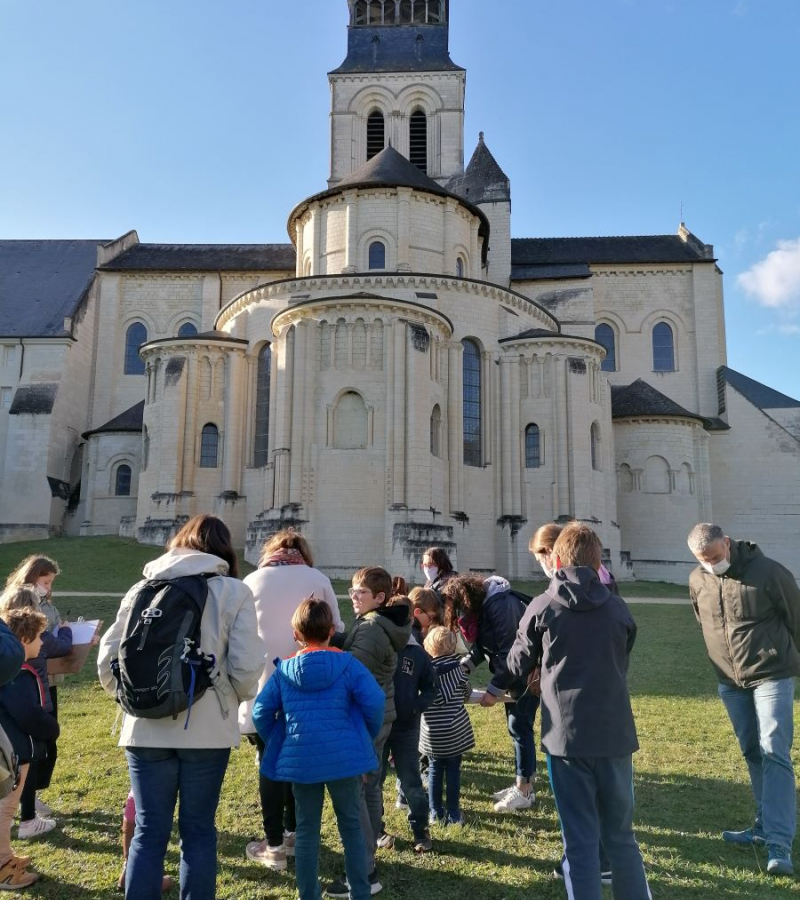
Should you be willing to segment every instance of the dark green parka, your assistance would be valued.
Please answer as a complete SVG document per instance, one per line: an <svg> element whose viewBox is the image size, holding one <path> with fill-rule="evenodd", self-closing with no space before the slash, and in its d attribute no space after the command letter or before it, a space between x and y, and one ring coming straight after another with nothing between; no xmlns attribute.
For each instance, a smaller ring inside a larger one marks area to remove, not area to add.
<svg viewBox="0 0 800 900"><path fill-rule="evenodd" d="M800 676L800 589L793 575L779 563L764 556L755 543L730 540L731 566L723 576L716 576L699 566L690 574L689 589L696 617L701 626L709 657L721 683L749 688L765 681Z"/></svg>

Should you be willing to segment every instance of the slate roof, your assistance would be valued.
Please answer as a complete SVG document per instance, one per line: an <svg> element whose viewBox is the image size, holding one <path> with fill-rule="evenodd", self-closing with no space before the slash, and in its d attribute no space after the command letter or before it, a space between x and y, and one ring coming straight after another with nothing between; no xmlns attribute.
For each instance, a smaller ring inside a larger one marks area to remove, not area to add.
<svg viewBox="0 0 800 900"><path fill-rule="evenodd" d="M559 331L554 331L541 328L532 328L515 335L499 339L498 343L502 343L520 340L539 338L562 338L572 340L588 341L592 343L598 343L592 339L580 336L567 334Z"/></svg>
<svg viewBox="0 0 800 900"><path fill-rule="evenodd" d="M713 261L676 234L667 235L554 238L517 238L511 240L512 278L517 278L518 267L530 268L536 266L573 265L629 263L680 263L704 261Z"/></svg>
<svg viewBox="0 0 800 900"><path fill-rule="evenodd" d="M512 280L517 281L555 280L587 278L592 277L589 265L585 263L580 264L544 265L512 265Z"/></svg>
<svg viewBox="0 0 800 900"><path fill-rule="evenodd" d="M98 244L106 243L108 239L98 240L0 240L0 337L56 337L70 334L64 328L64 319L75 314L91 285L94 278Z"/></svg>
<svg viewBox="0 0 800 900"><path fill-rule="evenodd" d="M141 432L143 427L143 413L145 402L146 401L142 400L103 425L97 428L83 434L84 439L91 435L100 433Z"/></svg>
<svg viewBox="0 0 800 900"><path fill-rule="evenodd" d="M451 60L448 47L448 27L444 24L422 26L414 25L358 26L348 28L348 52L344 62L328 74L395 72L465 71Z"/></svg>
<svg viewBox="0 0 800 900"><path fill-rule="evenodd" d="M788 396L725 366L720 366L717 371L718 377L722 378L755 406L763 410L800 407L800 401Z"/></svg>
<svg viewBox="0 0 800 900"><path fill-rule="evenodd" d="M703 421L702 417L685 409L642 379L638 379L629 385L611 385L612 409L612 419L644 416L670 416L695 419Z"/></svg>
<svg viewBox="0 0 800 900"><path fill-rule="evenodd" d="M497 162L484 141L484 133L480 131L478 144L465 171L452 177L446 185L446 189L476 204L488 202L511 202L510 181Z"/></svg>
<svg viewBox="0 0 800 900"><path fill-rule="evenodd" d="M134 245L109 262L99 268L104 271L273 271L295 270L296 256L292 244L153 244L141 243Z"/></svg>

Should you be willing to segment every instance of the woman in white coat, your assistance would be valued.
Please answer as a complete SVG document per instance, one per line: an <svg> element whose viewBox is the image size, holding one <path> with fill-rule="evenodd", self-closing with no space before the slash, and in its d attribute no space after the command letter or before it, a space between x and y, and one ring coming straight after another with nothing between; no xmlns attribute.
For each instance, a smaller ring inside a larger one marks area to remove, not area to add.
<svg viewBox="0 0 800 900"><path fill-rule="evenodd" d="M258 633L267 658L259 692L274 671L274 660L289 657L298 650L290 620L301 601L312 595L330 605L336 631L344 630L336 598L330 580L313 566L311 549L303 536L290 528L276 533L264 544L258 570L245 577L245 583L253 591L258 621ZM296 827L294 801L290 783L273 781L259 774L259 790L265 839L247 844L246 852L248 858L276 871L286 870L286 857L294 852L294 832ZM265 748L252 723L252 702L243 705L240 711L240 727L257 746L259 762Z"/></svg>
<svg viewBox="0 0 800 900"><path fill-rule="evenodd" d="M200 624L202 652L215 655L218 674L214 686L193 703L188 728L185 717L147 718L124 715L119 745L125 747L136 808L136 828L129 853L125 886L126 896L138 900L160 900L164 862L178 799L181 846L180 897L214 898L217 868L215 816L231 749L241 742L236 713L240 702L255 697L264 663L264 646L258 635L252 591L237 578L238 568L228 528L215 516L199 515L188 521L168 545L167 553L144 566L145 580L169 580L184 576L203 575L208 579L208 593ZM118 656L129 612L142 585L140 581L123 599L115 622L102 639L98 659L99 676L104 689L115 697L117 685L110 662Z"/></svg>

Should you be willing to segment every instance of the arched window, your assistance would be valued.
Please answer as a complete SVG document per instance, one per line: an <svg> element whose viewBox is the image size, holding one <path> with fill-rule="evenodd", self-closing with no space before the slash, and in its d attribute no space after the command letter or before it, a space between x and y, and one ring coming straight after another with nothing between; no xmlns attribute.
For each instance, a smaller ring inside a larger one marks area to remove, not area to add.
<svg viewBox="0 0 800 900"><path fill-rule="evenodd" d="M383 2L380 0L372 0L368 3L369 9L369 24L374 25L382 24L383 12Z"/></svg>
<svg viewBox="0 0 800 900"><path fill-rule="evenodd" d="M139 355L139 349L143 344L147 342L147 330L144 324L140 322L135 322L128 327L126 334L125 347L124 374L140 375L145 373L145 366L144 362Z"/></svg>
<svg viewBox="0 0 800 900"><path fill-rule="evenodd" d="M651 456L646 461L644 469L644 492L649 493L670 493L670 481L669 466L666 460L660 456Z"/></svg>
<svg viewBox="0 0 800 900"><path fill-rule="evenodd" d="M374 111L369 116L367 120L367 160L371 159L383 150L385 145L385 124L383 114L379 111Z"/></svg>
<svg viewBox="0 0 800 900"><path fill-rule="evenodd" d="M362 26L368 24L368 5L367 0L358 0L355 5L354 24L357 26Z"/></svg>
<svg viewBox="0 0 800 900"><path fill-rule="evenodd" d="M380 241L374 241L369 246L369 254L368 265L370 270L377 269L386 269L386 248L384 243Z"/></svg>
<svg viewBox="0 0 800 900"><path fill-rule="evenodd" d="M336 407L334 414L334 446L339 449L361 449L367 447L367 410L363 399L358 393L351 391L342 395Z"/></svg>
<svg viewBox="0 0 800 900"><path fill-rule="evenodd" d="M117 467L115 475L115 496L130 496L131 490L131 467L125 463Z"/></svg>
<svg viewBox="0 0 800 900"><path fill-rule="evenodd" d="M481 359L479 347L473 340L466 339L461 342L464 349L463 356L463 442L464 464L472 466L482 466L482 386Z"/></svg>
<svg viewBox="0 0 800 900"><path fill-rule="evenodd" d="M456 262L456 277L463 278L464 274L464 265L463 261L461 257L457 257Z"/></svg>
<svg viewBox="0 0 800 900"><path fill-rule="evenodd" d="M178 338L186 338L195 336L198 334L197 327L191 322L186 322L181 325L178 331Z"/></svg>
<svg viewBox="0 0 800 900"><path fill-rule="evenodd" d="M622 493L628 493L633 491L633 474L629 465L624 463L619 466L617 473L617 481L618 491Z"/></svg>
<svg viewBox="0 0 800 900"><path fill-rule="evenodd" d="M441 457L441 410L437 403L433 408L430 420L430 451L433 456L437 457Z"/></svg>
<svg viewBox="0 0 800 900"><path fill-rule="evenodd" d="M602 363L601 367L602 371L616 371L616 357L615 334L614 329L606 323L602 323L595 328L595 340L605 348L606 352L606 357Z"/></svg>
<svg viewBox="0 0 800 900"><path fill-rule="evenodd" d="M409 127L410 149L409 159L411 163L423 172L427 174L427 116L423 111L418 110L411 114Z"/></svg>
<svg viewBox="0 0 800 900"><path fill-rule="evenodd" d="M601 468L600 429L598 423L594 422L591 427L590 438L591 461L592 469L598 472Z"/></svg>
<svg viewBox="0 0 800 900"><path fill-rule="evenodd" d="M264 467L269 461L269 419L271 376L271 345L267 342L259 352L257 362L255 412L254 459L255 467Z"/></svg>
<svg viewBox="0 0 800 900"><path fill-rule="evenodd" d="M428 0L427 7L427 20L428 24L440 24L442 21L442 0Z"/></svg>
<svg viewBox="0 0 800 900"><path fill-rule="evenodd" d="M412 20L412 0L400 0L399 19L400 24L411 24Z"/></svg>
<svg viewBox="0 0 800 900"><path fill-rule="evenodd" d="M201 434L200 462L199 465L203 468L216 468L218 464L219 432L216 425L210 423L203 426Z"/></svg>
<svg viewBox="0 0 800 900"><path fill-rule="evenodd" d="M540 430L537 424L531 423L526 427L525 434L525 464L526 468L537 468L541 466L541 457Z"/></svg>
<svg viewBox="0 0 800 900"><path fill-rule="evenodd" d="M665 322L659 322L654 326L652 334L653 356L653 371L675 371L674 356L674 338L671 326Z"/></svg>

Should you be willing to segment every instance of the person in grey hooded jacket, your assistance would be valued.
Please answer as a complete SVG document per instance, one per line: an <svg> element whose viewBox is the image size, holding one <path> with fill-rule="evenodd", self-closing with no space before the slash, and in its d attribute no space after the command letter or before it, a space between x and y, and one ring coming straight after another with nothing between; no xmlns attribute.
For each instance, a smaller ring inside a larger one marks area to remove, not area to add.
<svg viewBox="0 0 800 900"><path fill-rule="evenodd" d="M537 668L541 668L541 743L547 754L548 770L562 829L564 852L562 869L568 896L574 900L601 900L600 840L611 865L614 900L651 900L643 864L633 831L633 780L632 754L639 748L627 684L628 659L636 637L636 625L623 600L608 589L598 577L603 545L590 527L577 523L566 526L554 545L557 570L546 592L530 601L507 659L509 670L519 678L528 678Z"/></svg>

